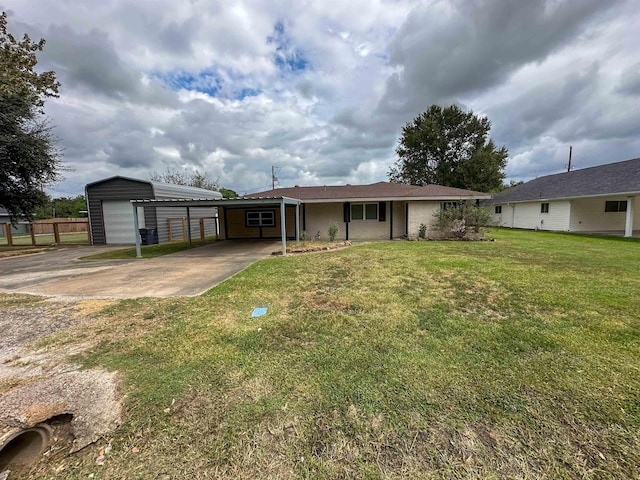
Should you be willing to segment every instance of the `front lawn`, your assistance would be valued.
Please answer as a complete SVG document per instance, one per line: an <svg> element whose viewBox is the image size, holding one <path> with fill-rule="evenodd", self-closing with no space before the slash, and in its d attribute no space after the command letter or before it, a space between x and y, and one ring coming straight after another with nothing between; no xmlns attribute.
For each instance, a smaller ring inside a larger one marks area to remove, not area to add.
<svg viewBox="0 0 640 480"><path fill-rule="evenodd" d="M380 242L320 254L264 259L198 298L123 301L104 311L97 322L53 340L62 346L68 342L92 342L94 346L80 361L121 371L128 415L125 424L95 448L40 468L36 478L98 479L309 478L634 478L640 470L640 242L529 232L495 230L496 242ZM113 446L103 466L95 465L99 447L109 440ZM254 307L268 307L265 317L250 318Z"/></svg>

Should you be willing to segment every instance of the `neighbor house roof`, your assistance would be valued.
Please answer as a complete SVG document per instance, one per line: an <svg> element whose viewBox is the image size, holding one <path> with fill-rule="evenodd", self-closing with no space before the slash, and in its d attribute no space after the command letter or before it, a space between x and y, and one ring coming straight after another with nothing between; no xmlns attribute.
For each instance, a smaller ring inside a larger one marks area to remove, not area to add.
<svg viewBox="0 0 640 480"><path fill-rule="evenodd" d="M448 200L471 199L486 199L491 197L486 193L437 185L416 186L404 184L383 182L364 185L312 186L298 186L286 188L281 188L245 195L244 198L252 198L281 196L299 199L305 202L316 202L358 200L370 200L374 201L389 200Z"/></svg>
<svg viewBox="0 0 640 480"><path fill-rule="evenodd" d="M576 198L594 196L622 195L627 194L640 194L640 158L602 165L541 177L511 188L495 195L489 203L502 203Z"/></svg>

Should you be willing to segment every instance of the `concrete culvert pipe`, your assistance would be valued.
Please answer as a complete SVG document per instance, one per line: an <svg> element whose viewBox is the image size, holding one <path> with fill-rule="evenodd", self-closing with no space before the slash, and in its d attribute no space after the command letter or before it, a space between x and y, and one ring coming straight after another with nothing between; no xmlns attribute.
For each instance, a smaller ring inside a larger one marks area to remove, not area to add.
<svg viewBox="0 0 640 480"><path fill-rule="evenodd" d="M40 424L34 427L26 429L21 429L13 432L0 441L0 475L7 470L11 471L11 475L23 472L31 467L39 460L41 455L51 445L53 430L48 424Z"/></svg>

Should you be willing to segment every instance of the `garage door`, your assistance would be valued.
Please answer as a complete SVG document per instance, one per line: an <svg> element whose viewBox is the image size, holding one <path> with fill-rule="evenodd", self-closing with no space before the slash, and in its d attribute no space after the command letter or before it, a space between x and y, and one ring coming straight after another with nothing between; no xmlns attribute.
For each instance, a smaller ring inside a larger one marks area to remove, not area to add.
<svg viewBox="0 0 640 480"><path fill-rule="evenodd" d="M126 201L103 201L102 205L106 242L108 244L135 244L134 222L132 206L130 202ZM138 208L139 224L140 228L144 227L144 221L143 208Z"/></svg>

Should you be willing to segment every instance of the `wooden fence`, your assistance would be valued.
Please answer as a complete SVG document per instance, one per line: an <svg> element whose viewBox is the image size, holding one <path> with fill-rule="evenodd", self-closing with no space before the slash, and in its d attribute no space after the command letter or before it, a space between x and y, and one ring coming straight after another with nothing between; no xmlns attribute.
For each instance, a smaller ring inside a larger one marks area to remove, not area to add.
<svg viewBox="0 0 640 480"><path fill-rule="evenodd" d="M51 233L52 229L51 224L55 223L59 224L58 229L60 233L76 233L88 231L88 218L54 218L56 219L37 220L32 223L32 230L36 235L40 234Z"/></svg>
<svg viewBox="0 0 640 480"><path fill-rule="evenodd" d="M191 230L192 238L194 238L194 233L198 230L200 239L204 240L206 236L211 235L218 237L218 217L199 217L197 218L191 217ZM168 241L186 241L188 238L188 234L187 221L186 217L174 217L172 218L167 218L168 230Z"/></svg>
<svg viewBox="0 0 640 480"><path fill-rule="evenodd" d="M11 223L0 223L0 247L24 246L49 245L53 244L58 245L63 243L68 244L84 244L91 243L90 234L88 226L88 219L53 219L49 220L44 220L31 223L23 222L19 222L19 225L27 225L28 234L18 234L13 232Z"/></svg>

